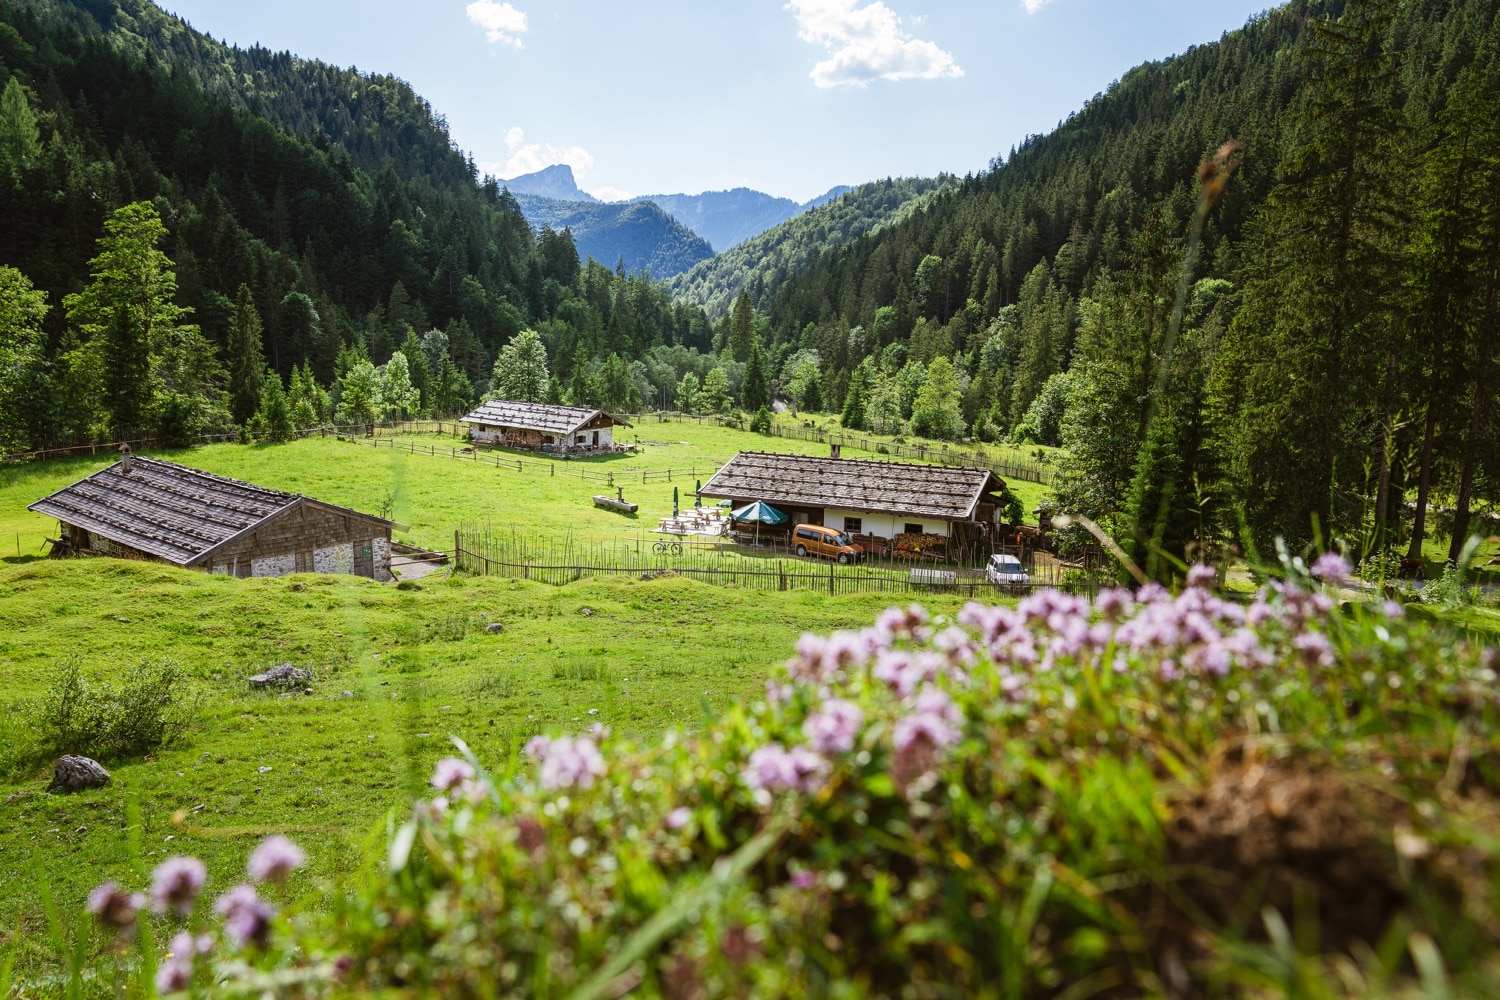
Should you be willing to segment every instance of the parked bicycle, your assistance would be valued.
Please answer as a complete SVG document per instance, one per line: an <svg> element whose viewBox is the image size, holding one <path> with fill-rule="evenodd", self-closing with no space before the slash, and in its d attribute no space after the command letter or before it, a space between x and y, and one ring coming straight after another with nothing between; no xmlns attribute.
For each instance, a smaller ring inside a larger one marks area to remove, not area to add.
<svg viewBox="0 0 1500 1000"><path fill-rule="evenodd" d="M662 539L654 543L653 547L653 551L658 554L682 555L683 551L683 546L681 541L673 539Z"/></svg>

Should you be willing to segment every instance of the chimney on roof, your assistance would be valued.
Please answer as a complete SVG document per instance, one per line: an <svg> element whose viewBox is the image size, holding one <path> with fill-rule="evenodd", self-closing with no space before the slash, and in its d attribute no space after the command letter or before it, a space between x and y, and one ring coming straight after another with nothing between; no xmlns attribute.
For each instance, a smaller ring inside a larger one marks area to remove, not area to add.
<svg viewBox="0 0 1500 1000"><path fill-rule="evenodd" d="M128 443L121 443L118 448L121 457L120 462L120 469L123 474L130 474L133 467L133 463L132 450Z"/></svg>
<svg viewBox="0 0 1500 1000"><path fill-rule="evenodd" d="M841 458L841 443L830 443L830 459L837 459Z"/></svg>

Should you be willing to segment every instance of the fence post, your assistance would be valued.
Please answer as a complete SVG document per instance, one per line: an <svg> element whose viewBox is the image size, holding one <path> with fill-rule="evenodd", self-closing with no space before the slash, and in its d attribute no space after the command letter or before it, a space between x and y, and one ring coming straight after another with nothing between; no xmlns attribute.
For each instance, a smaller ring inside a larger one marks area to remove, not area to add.
<svg viewBox="0 0 1500 1000"><path fill-rule="evenodd" d="M829 562L829 591L831 597L835 592L835 581L834 562Z"/></svg>

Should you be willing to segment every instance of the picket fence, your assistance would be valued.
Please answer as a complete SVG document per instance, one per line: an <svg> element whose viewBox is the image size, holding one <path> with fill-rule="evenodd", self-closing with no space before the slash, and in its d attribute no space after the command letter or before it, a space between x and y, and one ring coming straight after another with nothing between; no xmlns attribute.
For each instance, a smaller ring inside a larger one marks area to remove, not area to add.
<svg viewBox="0 0 1500 1000"><path fill-rule="evenodd" d="M1040 563L1030 566L1031 581L1023 586L998 587L986 580L982 568L930 561L915 562L882 560L848 566L829 561L795 557L783 549L757 548L733 542L689 538L677 539L680 551L672 546L672 536L645 535L612 543L551 542L471 524L454 532L454 564L457 569L478 575L527 580L559 586L587 578L680 576L723 587L765 591L811 591L833 595L874 593L896 595L947 593L983 600L1041 588L1059 588L1093 595L1108 582L1102 575L1057 563Z"/></svg>

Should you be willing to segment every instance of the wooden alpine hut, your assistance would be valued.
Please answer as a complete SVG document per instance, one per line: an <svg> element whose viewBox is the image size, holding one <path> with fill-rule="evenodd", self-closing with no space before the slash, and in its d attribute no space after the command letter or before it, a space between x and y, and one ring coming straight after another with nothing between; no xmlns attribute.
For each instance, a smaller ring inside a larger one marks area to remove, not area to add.
<svg viewBox="0 0 1500 1000"><path fill-rule="evenodd" d="M1006 483L988 469L913 464L761 452L741 452L724 465L700 491L702 498L729 500L735 507L761 500L788 514L794 524L824 525L844 532L869 553L886 555L960 557L996 540Z"/></svg>
<svg viewBox="0 0 1500 1000"><path fill-rule="evenodd" d="M571 407L551 404L496 400L486 402L463 418L462 422L469 425L471 442L550 452L558 454L584 454L612 451L614 427L632 425L602 410L584 407Z"/></svg>
<svg viewBox="0 0 1500 1000"><path fill-rule="evenodd" d="M148 560L241 577L274 577L299 572L345 573L389 582L392 522L369 514L219 476L163 460L132 456L127 449L119 462L29 506L31 510L56 518L62 527L55 552Z"/></svg>

